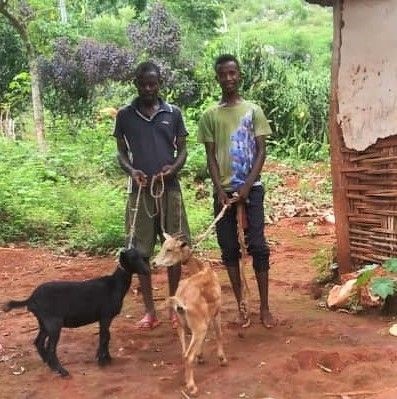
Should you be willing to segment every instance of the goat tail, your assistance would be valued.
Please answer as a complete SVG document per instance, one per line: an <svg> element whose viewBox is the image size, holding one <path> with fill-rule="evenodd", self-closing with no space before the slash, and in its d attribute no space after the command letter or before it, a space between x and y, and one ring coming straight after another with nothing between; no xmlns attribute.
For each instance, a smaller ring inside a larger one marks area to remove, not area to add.
<svg viewBox="0 0 397 399"><path fill-rule="evenodd" d="M183 316L186 314L186 310L187 310L186 306L179 298L175 296L172 296L168 298L168 304L175 312L181 316Z"/></svg>
<svg viewBox="0 0 397 399"><path fill-rule="evenodd" d="M29 302L29 299L25 299L27 300L19 301L12 300L6 303L2 306L2 310L5 312L9 312L11 310L15 308L19 308L27 306Z"/></svg>

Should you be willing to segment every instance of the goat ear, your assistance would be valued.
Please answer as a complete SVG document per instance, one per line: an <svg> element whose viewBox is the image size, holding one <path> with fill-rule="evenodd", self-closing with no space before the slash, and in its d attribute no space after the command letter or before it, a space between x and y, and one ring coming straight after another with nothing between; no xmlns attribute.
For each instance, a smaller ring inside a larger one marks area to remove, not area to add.
<svg viewBox="0 0 397 399"><path fill-rule="evenodd" d="M163 237L166 239L164 240L169 240L173 237L172 236L165 232L163 232Z"/></svg>

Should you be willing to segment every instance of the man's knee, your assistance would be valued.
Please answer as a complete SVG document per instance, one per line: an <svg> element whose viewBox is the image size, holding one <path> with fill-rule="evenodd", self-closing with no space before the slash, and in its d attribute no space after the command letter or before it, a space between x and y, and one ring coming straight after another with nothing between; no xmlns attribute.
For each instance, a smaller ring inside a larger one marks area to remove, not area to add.
<svg viewBox="0 0 397 399"><path fill-rule="evenodd" d="M222 260L226 267L235 267L239 265L239 261L240 257L241 257L239 248L231 248L223 247L222 250Z"/></svg>
<svg viewBox="0 0 397 399"><path fill-rule="evenodd" d="M270 264L269 265L270 251L269 249L266 245L265 247L257 248L252 248L250 251L253 261L253 267L255 271L259 273L262 272L269 270Z"/></svg>

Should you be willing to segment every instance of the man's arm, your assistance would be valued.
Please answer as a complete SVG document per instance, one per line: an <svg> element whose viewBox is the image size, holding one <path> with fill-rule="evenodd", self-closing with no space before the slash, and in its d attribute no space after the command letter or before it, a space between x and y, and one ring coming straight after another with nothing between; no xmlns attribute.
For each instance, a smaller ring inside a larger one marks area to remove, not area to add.
<svg viewBox="0 0 397 399"><path fill-rule="evenodd" d="M128 153L128 148L124 139L125 138L117 137L118 161L121 167L128 175L132 177L137 185L141 184L146 187L147 183L147 177L144 172L140 170L134 169L130 161Z"/></svg>
<svg viewBox="0 0 397 399"><path fill-rule="evenodd" d="M165 165L162 169L161 173L162 171L163 176L167 177L171 177L176 175L181 169L185 163L187 156L186 137L184 136L178 136L176 140L177 154L176 160L175 160L174 164L170 165Z"/></svg>
<svg viewBox="0 0 397 399"><path fill-rule="evenodd" d="M211 142L205 142L205 148L206 152L207 164L212 181L215 189L217 193L218 199L222 205L229 204L229 199L227 195L223 189L221 184L220 177L219 166L215 154L215 143Z"/></svg>
<svg viewBox="0 0 397 399"><path fill-rule="evenodd" d="M247 178L243 186L238 190L239 198L244 201L247 199L252 186L256 180L259 174L261 173L266 156L266 152L265 137L264 135L255 137L256 145L256 157L252 169Z"/></svg>

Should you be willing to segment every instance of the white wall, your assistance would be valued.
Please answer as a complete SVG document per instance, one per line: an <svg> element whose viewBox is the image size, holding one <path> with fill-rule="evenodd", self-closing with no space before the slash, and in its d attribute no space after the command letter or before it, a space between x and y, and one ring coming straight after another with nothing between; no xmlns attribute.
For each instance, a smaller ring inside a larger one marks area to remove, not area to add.
<svg viewBox="0 0 397 399"><path fill-rule="evenodd" d="M349 148L361 151L376 142L378 138L382 138L397 134L397 0L345 0L342 16L340 67L338 81L338 91L339 109L338 120L342 128L345 145Z"/></svg>

